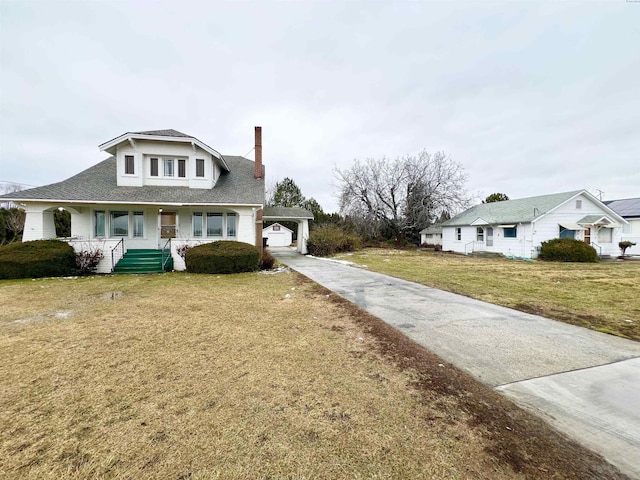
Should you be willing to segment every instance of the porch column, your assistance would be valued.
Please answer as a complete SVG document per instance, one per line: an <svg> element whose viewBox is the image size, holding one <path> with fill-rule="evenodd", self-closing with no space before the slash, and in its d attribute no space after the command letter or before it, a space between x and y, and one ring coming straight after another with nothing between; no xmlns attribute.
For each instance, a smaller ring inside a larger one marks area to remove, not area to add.
<svg viewBox="0 0 640 480"><path fill-rule="evenodd" d="M39 206L35 205L26 207L26 213L25 222L22 240L23 242L35 240L48 239L56 238L54 218L54 210L47 211L51 206Z"/></svg>
<svg viewBox="0 0 640 480"><path fill-rule="evenodd" d="M302 254L307 254L307 242L309 235L309 230L308 221L309 220L305 219L298 222L297 239L297 251Z"/></svg>

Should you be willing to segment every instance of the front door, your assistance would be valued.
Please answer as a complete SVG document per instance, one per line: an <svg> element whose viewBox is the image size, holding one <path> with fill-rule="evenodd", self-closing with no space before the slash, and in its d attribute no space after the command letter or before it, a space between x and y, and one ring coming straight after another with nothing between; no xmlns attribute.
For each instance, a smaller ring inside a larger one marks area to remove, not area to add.
<svg viewBox="0 0 640 480"><path fill-rule="evenodd" d="M161 238L164 239L172 238L176 238L176 230L177 232L176 223L176 212L161 212L160 215L161 224L160 226Z"/></svg>
<svg viewBox="0 0 640 480"><path fill-rule="evenodd" d="M586 228L584 232L584 242L590 245L591 243L591 230L590 228Z"/></svg>
<svg viewBox="0 0 640 480"><path fill-rule="evenodd" d="M493 228L491 227L487 227L486 230L486 246L488 247L492 247L493 245Z"/></svg>

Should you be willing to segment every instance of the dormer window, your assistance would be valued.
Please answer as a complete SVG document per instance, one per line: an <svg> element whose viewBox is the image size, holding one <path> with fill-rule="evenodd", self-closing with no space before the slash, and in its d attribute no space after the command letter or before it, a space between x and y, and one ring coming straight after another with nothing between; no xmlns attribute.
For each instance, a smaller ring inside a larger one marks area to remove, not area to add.
<svg viewBox="0 0 640 480"><path fill-rule="evenodd" d="M174 175L174 159L164 159L164 176L167 177L173 177Z"/></svg>
<svg viewBox="0 0 640 480"><path fill-rule="evenodd" d="M205 163L204 159L196 159L196 177L204 177L205 175Z"/></svg>
<svg viewBox="0 0 640 480"><path fill-rule="evenodd" d="M134 162L134 156L132 155L125 155L125 174L129 174L132 175L135 173Z"/></svg>
<svg viewBox="0 0 640 480"><path fill-rule="evenodd" d="M186 176L186 160L182 159L178 159L178 177L183 178L187 177Z"/></svg>

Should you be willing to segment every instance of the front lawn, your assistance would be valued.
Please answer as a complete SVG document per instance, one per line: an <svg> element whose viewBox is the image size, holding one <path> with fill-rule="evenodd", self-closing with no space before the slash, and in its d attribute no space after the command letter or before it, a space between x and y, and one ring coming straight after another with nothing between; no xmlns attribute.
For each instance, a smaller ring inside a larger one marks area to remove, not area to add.
<svg viewBox="0 0 640 480"><path fill-rule="evenodd" d="M428 251L377 249L368 249L352 254L337 257L349 260L374 271L482 300L635 340L640 340L640 262L563 263L549 262L529 262L498 258L494 259L478 258Z"/></svg>
<svg viewBox="0 0 640 480"><path fill-rule="evenodd" d="M509 401L407 340L394 330L296 274L174 275L135 275L7 281L0 282L0 457L0 478L268 479L465 478L623 478L604 461L551 430L545 423L512 405Z"/></svg>

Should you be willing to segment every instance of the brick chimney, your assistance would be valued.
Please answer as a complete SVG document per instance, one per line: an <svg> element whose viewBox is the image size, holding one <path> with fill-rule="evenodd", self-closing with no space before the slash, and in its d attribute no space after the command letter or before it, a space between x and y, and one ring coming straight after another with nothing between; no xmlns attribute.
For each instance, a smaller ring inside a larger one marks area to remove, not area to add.
<svg viewBox="0 0 640 480"><path fill-rule="evenodd" d="M255 126L255 164L254 177L258 179L259 178L263 178L262 153L262 130L260 126Z"/></svg>

